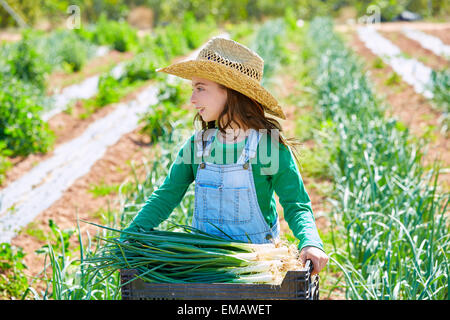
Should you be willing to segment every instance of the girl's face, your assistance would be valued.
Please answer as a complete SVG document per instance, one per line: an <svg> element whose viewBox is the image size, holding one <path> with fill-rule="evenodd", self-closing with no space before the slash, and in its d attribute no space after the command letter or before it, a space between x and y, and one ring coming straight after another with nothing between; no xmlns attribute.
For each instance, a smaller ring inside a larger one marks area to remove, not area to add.
<svg viewBox="0 0 450 320"><path fill-rule="evenodd" d="M192 95L190 100L205 122L213 121L217 120L220 114L223 110L225 106L227 98L227 91L223 89L215 82L206 79L193 77L192 80Z"/></svg>

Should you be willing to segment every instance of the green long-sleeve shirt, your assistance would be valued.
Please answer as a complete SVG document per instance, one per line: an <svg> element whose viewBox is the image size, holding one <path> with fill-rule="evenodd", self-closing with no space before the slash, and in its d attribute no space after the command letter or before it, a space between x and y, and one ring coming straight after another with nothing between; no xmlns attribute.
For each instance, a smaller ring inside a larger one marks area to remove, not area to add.
<svg viewBox="0 0 450 320"><path fill-rule="evenodd" d="M263 134L256 151L256 158L250 160L258 202L262 213L269 226L272 226L277 214L274 192L278 195L279 201L284 210L284 217L293 233L300 240L299 245L300 250L306 246L314 246L323 250L323 244L318 234L309 196L306 191L294 157L289 149L277 141L278 149L274 148L270 134ZM201 158L197 157L197 150L194 133L184 144L178 153L177 157L170 167L169 172L162 185L153 192L131 223L125 230L130 231L137 231L138 227L147 230L157 227L161 222L167 219L172 212L180 203L190 185L195 179L198 167L201 162ZM222 164L236 163L245 145L246 139L236 144L223 144L216 138L212 144L211 152L204 160L211 163ZM272 152L272 149L279 151L278 153Z"/></svg>

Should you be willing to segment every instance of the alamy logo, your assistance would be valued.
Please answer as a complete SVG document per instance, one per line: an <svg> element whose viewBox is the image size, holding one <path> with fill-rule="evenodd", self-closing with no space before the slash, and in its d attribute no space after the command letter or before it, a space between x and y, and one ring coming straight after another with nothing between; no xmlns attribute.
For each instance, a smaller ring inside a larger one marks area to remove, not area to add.
<svg viewBox="0 0 450 320"><path fill-rule="evenodd" d="M79 6L75 5L71 5L67 8L66 12L70 15L67 19L66 21L66 25L68 29L80 29L81 25L81 18L80 13L81 11Z"/></svg>
<svg viewBox="0 0 450 320"><path fill-rule="evenodd" d="M366 10L367 14L359 18L358 21L359 23L364 24L371 25L376 24L380 24L381 18L381 10L379 6L375 5L369 5Z"/></svg>

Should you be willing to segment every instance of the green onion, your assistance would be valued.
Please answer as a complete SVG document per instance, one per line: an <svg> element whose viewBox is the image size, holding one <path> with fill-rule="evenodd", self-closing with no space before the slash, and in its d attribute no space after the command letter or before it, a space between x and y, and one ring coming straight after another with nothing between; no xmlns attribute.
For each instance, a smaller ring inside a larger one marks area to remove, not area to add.
<svg viewBox="0 0 450 320"><path fill-rule="evenodd" d="M280 284L287 270L302 270L303 266L298 259L298 248L294 245L288 245L282 242L267 244L254 244L237 241L232 241L206 234L187 226L179 226L187 232L177 232L153 230L153 231L137 233L120 230L91 223L99 227L114 231L120 234L125 233L128 241L124 242L118 241L119 237L101 238L104 244L96 255L86 260L85 263L94 266L93 270L97 271L107 269L114 271L121 269L136 269L139 273L138 278L148 282L165 283L189 283L193 282L212 283L261 283Z"/></svg>

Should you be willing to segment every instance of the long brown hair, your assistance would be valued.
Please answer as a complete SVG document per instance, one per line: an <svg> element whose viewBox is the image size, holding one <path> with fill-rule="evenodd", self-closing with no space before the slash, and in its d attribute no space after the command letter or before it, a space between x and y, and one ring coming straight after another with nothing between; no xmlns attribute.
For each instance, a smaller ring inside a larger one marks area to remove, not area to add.
<svg viewBox="0 0 450 320"><path fill-rule="evenodd" d="M194 128L196 122L200 122L202 130L216 128L225 135L225 129L229 127L233 119L238 120L236 123L240 129L245 129L240 127L240 123L244 123L249 129L251 128L256 130L263 129L271 130L272 129L278 129L280 133L279 135L279 143L285 146L290 146L293 154L298 165L299 161L297 155L299 153L296 146L302 145L301 144L296 137L284 138L282 134L283 131L280 123L276 119L266 116L262 105L253 99L239 92L219 84L218 85L223 89L227 90L227 100L223 110L216 121L205 122L198 112L194 118ZM227 122L222 126L223 121L226 115Z"/></svg>

